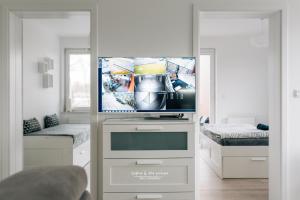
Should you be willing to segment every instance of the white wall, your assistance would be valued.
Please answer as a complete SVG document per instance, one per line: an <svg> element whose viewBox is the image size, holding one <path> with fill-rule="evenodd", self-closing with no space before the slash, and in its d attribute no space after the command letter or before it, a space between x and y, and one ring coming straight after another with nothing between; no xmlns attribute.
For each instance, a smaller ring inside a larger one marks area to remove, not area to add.
<svg viewBox="0 0 300 200"><path fill-rule="evenodd" d="M299 54L300 50L300 28L299 24L300 16L299 10L300 6L300 0L289 0L289 20L288 29L289 45L288 49L289 53L288 57L289 65L289 77L288 81L289 86L288 95L288 101L289 105L288 112L288 145L287 143L288 151L287 156L288 174L287 180L288 186L288 190L287 192L289 200L295 200L299 199L300 178L298 177L300 166L300 130L299 126L300 112L300 98L293 98L292 91L293 93L293 89L300 89L300 58Z"/></svg>
<svg viewBox="0 0 300 200"><path fill-rule="evenodd" d="M44 116L55 113L59 115L59 106L60 84L60 71L59 48L59 40L57 36L50 30L45 26L37 22L37 20L31 19L24 19L23 22L23 119L27 119L35 117L39 120L43 128L44 123L43 120ZM51 57L54 61L54 70L51 70L49 73L53 74L53 88L42 88L42 74L38 73L37 62L44 57Z"/></svg>
<svg viewBox="0 0 300 200"><path fill-rule="evenodd" d="M88 37L60 37L59 41L60 45L60 65L62 66L60 70L61 87L60 94L60 110L61 114L60 117L60 121L63 123L89 123L90 121L90 116L89 118L90 113L86 112L75 112L69 113L71 112L65 112L64 108L65 100L65 62L65 49L68 48L90 48L90 38Z"/></svg>
<svg viewBox="0 0 300 200"><path fill-rule="evenodd" d="M128 0L124 1L114 0L106 0L101 1L99 13L99 31L100 29L99 40L100 55L104 56L192 56L192 4L190 0L180 1L182 0L154 0L150 1Z"/></svg>
<svg viewBox="0 0 300 200"><path fill-rule="evenodd" d="M267 78L268 62L268 48L258 48L250 44L251 36L230 36L220 37L200 37L201 48L216 48L216 123L225 123L228 117L255 117L257 123L268 123L268 82Z"/></svg>
<svg viewBox="0 0 300 200"><path fill-rule="evenodd" d="M183 0L150 0L101 0L99 7L99 55L104 56L160 56L164 55L169 56L191 56L193 48L192 34L192 9L193 3L198 3L201 8L217 10L227 9L233 11L236 9L248 10L255 9L263 9L264 6L271 8L280 8L285 4L285 0Z"/></svg>

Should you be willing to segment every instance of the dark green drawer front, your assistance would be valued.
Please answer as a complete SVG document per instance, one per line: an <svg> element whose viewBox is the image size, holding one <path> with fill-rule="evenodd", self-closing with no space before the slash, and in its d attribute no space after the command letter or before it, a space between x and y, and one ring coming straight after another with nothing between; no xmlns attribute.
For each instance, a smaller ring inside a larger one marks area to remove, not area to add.
<svg viewBox="0 0 300 200"><path fill-rule="evenodd" d="M188 146L187 136L187 132L111 132L111 150L114 151L145 150L187 150Z"/></svg>

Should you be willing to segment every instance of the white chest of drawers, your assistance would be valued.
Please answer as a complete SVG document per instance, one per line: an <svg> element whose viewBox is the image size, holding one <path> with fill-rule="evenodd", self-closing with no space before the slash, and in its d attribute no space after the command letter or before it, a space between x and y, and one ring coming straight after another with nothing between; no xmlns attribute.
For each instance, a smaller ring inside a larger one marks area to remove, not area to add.
<svg viewBox="0 0 300 200"><path fill-rule="evenodd" d="M195 142L196 140L194 123L190 121L173 120L169 121L147 120L114 120L106 120L103 125L103 200L116 200L151 199L155 200L159 199L164 200L195 200Z"/></svg>

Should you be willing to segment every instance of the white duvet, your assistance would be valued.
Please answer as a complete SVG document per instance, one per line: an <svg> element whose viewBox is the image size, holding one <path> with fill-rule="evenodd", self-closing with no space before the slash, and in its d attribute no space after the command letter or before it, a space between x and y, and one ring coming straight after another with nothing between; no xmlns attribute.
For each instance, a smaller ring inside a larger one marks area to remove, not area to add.
<svg viewBox="0 0 300 200"><path fill-rule="evenodd" d="M255 126L248 124L208 124L210 125L205 125L204 130L204 131L208 131L213 133L219 135L221 139L230 138L265 138L269 136L269 135L268 131L265 131L257 129Z"/></svg>

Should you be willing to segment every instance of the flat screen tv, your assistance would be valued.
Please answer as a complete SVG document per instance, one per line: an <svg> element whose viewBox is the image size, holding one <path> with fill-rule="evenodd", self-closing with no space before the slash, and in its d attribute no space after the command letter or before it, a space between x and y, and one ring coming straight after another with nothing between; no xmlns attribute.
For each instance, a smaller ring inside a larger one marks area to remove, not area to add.
<svg viewBox="0 0 300 200"><path fill-rule="evenodd" d="M178 113L195 112L196 108L196 87L195 57L160 57L152 58L130 57L100 57L98 61L98 86L99 90L98 97L98 112L165 112L170 113L174 112Z"/></svg>

